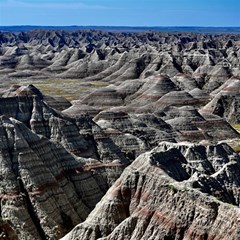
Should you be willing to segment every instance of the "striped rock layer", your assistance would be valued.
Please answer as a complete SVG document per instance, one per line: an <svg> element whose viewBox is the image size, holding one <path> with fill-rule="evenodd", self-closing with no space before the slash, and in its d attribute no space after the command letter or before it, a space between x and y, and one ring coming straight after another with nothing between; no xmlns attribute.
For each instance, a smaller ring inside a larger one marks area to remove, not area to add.
<svg viewBox="0 0 240 240"><path fill-rule="evenodd" d="M128 167L124 171L121 176L113 185L84 222L78 225L62 239L67 240L79 239L84 240L110 240L117 239L121 240L148 239L152 240L173 239L213 239L218 240L239 239L240 217L239 205L240 189L240 157L226 144L204 146L200 145L163 142L151 151L141 155Z"/></svg>

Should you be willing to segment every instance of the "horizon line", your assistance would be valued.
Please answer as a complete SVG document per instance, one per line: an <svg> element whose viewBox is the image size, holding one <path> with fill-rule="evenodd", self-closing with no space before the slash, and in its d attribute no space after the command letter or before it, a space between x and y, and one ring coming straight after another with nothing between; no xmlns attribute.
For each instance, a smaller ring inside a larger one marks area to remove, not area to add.
<svg viewBox="0 0 240 240"><path fill-rule="evenodd" d="M192 25L165 25L167 26L161 25L153 25L149 26L145 25L140 26L128 25L37 25L32 25L25 24L21 25L0 25L0 27L117 27L136 28L168 28L166 27L173 28L189 27L208 28L240 28L240 26L210 26Z"/></svg>

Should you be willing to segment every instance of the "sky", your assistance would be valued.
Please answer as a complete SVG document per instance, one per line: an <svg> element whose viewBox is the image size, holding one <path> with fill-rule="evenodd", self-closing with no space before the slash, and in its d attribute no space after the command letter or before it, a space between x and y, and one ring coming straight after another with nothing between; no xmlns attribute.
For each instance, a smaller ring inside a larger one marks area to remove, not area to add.
<svg viewBox="0 0 240 240"><path fill-rule="evenodd" d="M217 27L236 26L240 27L240 0L0 0L0 26L21 25L63 26L77 25L80 26L213 26Z"/></svg>

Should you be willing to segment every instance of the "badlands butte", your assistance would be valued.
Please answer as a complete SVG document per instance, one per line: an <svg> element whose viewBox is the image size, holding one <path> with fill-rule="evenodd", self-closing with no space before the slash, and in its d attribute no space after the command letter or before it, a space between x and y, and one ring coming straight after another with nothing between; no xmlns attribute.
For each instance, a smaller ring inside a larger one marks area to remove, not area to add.
<svg viewBox="0 0 240 240"><path fill-rule="evenodd" d="M36 30L22 33L0 32L0 200L0 239L13 240L17 239L110 240L236 240L240 239L240 136L240 125L240 34L163 33L157 32L109 32L92 30L66 31Z"/></svg>

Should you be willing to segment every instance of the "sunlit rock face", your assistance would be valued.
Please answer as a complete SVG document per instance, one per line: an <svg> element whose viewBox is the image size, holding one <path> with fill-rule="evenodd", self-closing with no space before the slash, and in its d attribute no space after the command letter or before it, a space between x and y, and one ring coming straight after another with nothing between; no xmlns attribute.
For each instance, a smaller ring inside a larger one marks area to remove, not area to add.
<svg viewBox="0 0 240 240"><path fill-rule="evenodd" d="M64 240L77 239L160 239L238 239L240 223L239 220L239 210L240 158L227 144L206 146L200 145L163 142L151 151L139 156L130 166L126 168L121 176L108 191L92 212L84 222L78 225L68 234L63 238Z"/></svg>

